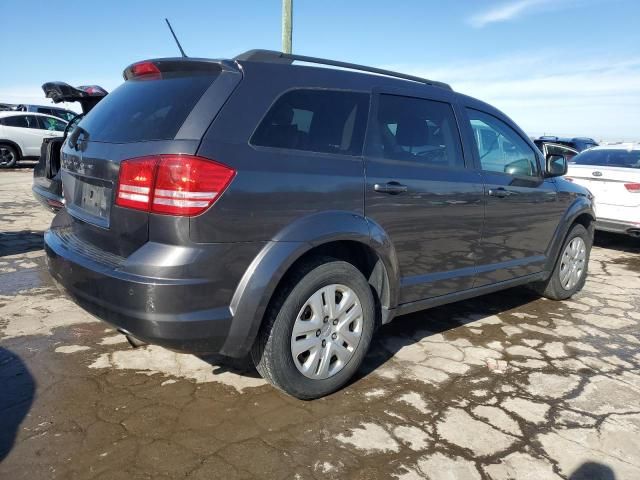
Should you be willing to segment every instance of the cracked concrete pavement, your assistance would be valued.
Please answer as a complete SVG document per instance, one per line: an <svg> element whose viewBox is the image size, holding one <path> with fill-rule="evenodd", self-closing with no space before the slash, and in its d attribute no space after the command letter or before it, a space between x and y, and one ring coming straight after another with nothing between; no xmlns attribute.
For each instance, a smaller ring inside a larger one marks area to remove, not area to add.
<svg viewBox="0 0 640 480"><path fill-rule="evenodd" d="M36 203L30 194L31 169L0 172L0 479L290 478L417 479L640 479L640 241L599 234L591 259L589 279L583 292L566 302L543 300L520 288L400 318L378 332L364 366L350 386L327 398L306 403L284 396L263 382L247 362L178 354L153 346L132 350L118 333L89 316L58 293L46 274L41 237L53 217Z"/></svg>

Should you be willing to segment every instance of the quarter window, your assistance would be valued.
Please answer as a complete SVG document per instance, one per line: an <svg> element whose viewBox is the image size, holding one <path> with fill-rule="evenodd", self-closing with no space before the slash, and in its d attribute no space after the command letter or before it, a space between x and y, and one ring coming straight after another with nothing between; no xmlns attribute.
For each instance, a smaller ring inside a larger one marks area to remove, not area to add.
<svg viewBox="0 0 640 480"><path fill-rule="evenodd" d="M516 176L538 176L537 158L533 149L524 141L520 135L504 122L491 115L472 109L467 109L482 169L484 171L505 173Z"/></svg>
<svg viewBox="0 0 640 480"><path fill-rule="evenodd" d="M369 106L369 95L365 93L342 91L300 89L286 92L274 104L256 130L251 140L252 145L260 146L329 153L352 155L361 155Z"/></svg>
<svg viewBox="0 0 640 480"><path fill-rule="evenodd" d="M382 94L380 98L376 127L372 145L373 153L389 159L417 162L436 167L464 167L464 162L457 125L451 105L443 102L393 95Z"/></svg>

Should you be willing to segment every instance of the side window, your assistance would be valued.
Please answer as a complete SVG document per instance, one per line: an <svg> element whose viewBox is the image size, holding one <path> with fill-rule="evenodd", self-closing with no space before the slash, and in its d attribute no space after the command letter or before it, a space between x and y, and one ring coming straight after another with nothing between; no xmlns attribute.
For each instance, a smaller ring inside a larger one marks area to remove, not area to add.
<svg viewBox="0 0 640 480"><path fill-rule="evenodd" d="M38 117L34 115L27 115L26 118L28 126L27 128L34 129L41 129L43 128L38 121Z"/></svg>
<svg viewBox="0 0 640 480"><path fill-rule="evenodd" d="M65 131L66 124L60 120L56 118L50 117L40 117L40 121L43 129L51 131Z"/></svg>
<svg viewBox="0 0 640 480"><path fill-rule="evenodd" d="M19 115L15 116L5 117L3 124L6 126L12 127L29 128L29 124L27 120L27 116L23 115Z"/></svg>
<svg viewBox="0 0 640 480"><path fill-rule="evenodd" d="M278 99L268 112L256 130L250 141L251 145L328 153L355 155L361 155L362 151L369 105L369 94L345 91L300 89L287 92Z"/></svg>
<svg viewBox="0 0 640 480"><path fill-rule="evenodd" d="M372 153L390 159L411 161L436 167L464 167L464 161L459 134L452 106L443 102L386 94L381 94L378 111L371 148Z"/></svg>
<svg viewBox="0 0 640 480"><path fill-rule="evenodd" d="M467 109L473 131L482 169L486 171L505 173L516 176L538 176L538 171L537 157L533 149L524 141L520 135L504 122L493 116L474 109Z"/></svg>

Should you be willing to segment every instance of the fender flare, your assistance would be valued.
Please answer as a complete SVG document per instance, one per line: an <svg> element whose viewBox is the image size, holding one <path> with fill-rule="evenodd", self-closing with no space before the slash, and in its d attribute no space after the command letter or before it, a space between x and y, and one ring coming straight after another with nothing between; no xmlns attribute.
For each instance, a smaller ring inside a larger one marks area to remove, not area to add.
<svg viewBox="0 0 640 480"><path fill-rule="evenodd" d="M591 199L584 195L578 195L573 202L565 212L551 241L547 250L545 270L549 275L553 271L556 261L566 237L570 229L576 221L581 215L586 214L591 218L591 223L590 234L593 236L596 217Z"/></svg>
<svg viewBox="0 0 640 480"><path fill-rule="evenodd" d="M385 308L390 309L397 305L399 281L399 275L397 258L391 242L386 234L377 224L357 213L341 211L326 211L304 217L284 228L268 242L250 264L238 285L231 300L230 309L233 319L227 338L221 350L222 354L234 357L241 357L248 353L255 340L268 305L279 284L292 265L305 254L314 248L335 241L354 241L371 247L383 264L387 280L389 294Z"/></svg>

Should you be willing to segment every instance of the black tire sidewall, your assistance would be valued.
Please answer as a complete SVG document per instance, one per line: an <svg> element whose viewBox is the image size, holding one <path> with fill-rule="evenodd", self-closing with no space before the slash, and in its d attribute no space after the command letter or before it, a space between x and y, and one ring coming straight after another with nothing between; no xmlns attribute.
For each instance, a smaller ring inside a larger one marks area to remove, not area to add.
<svg viewBox="0 0 640 480"><path fill-rule="evenodd" d="M2 147L3 148L7 149L12 152L13 156L13 161L6 164L1 164L0 162L0 169L6 169L15 167L18 161L18 154L15 148L10 145L3 144Z"/></svg>
<svg viewBox="0 0 640 480"><path fill-rule="evenodd" d="M333 392L349 381L361 364L368 350L375 327L375 305L371 287L359 270L349 263L340 260L320 265L308 272L290 292L279 311L270 333L272 358L269 359L271 364L271 373L276 384L287 392L299 398L316 398ZM344 367L332 377L321 380L308 379L296 368L291 352L291 335L295 321L300 310L311 295L321 288L331 284L341 284L353 289L360 301L363 313L363 332L355 353Z"/></svg>

